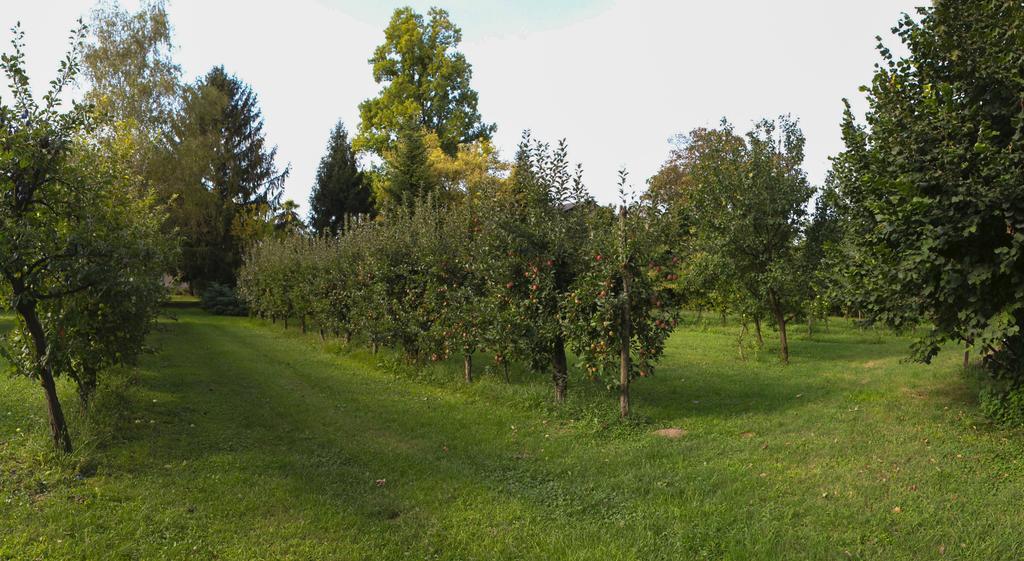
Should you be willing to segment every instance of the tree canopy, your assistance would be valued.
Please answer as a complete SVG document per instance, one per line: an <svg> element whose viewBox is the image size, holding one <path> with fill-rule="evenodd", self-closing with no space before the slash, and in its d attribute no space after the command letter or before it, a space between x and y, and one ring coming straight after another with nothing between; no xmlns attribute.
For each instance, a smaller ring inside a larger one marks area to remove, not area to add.
<svg viewBox="0 0 1024 561"><path fill-rule="evenodd" d="M788 362L786 322L800 305L797 287L799 275L798 244L802 236L808 203L814 193L802 169L804 137L796 122L785 115L777 120L761 120L743 137L724 119L719 129L696 129L678 141L677 150L653 181L651 197L656 201L663 201L681 224L677 233L692 225L694 233L691 250L698 261L714 268L717 274L711 274L712 285L717 297L735 299L737 289L746 292L755 304L765 306L772 315L779 330L781 359Z"/></svg>
<svg viewBox="0 0 1024 561"><path fill-rule="evenodd" d="M484 123L477 108L478 94L471 86L472 69L464 55L457 50L462 37L460 29L450 20L447 11L432 7L425 18L408 6L395 10L385 32L385 41L377 47L369 61L373 68L374 81L383 85L377 97L367 100L360 104L360 126L354 145L357 150L369 150L381 155L395 147L401 130L412 123L438 136L442 149L450 155L455 155L458 144L491 138L496 125Z"/></svg>
<svg viewBox="0 0 1024 561"><path fill-rule="evenodd" d="M899 58L879 39L880 62L867 92L868 109L863 124L856 120L848 104L842 126L846 150L834 161L849 237L854 243L844 259L859 283L859 302L873 320L900 327L926 321L933 327L917 348L917 357L929 361L945 341L956 340L985 352L998 374L1021 379L1024 368L1024 273L1024 159L1020 147L1024 134L1024 114L1021 103L1024 88L1024 68L1018 60L1024 41L1024 4L1009 0L938 0L933 7L919 9L917 18L905 15L892 30L909 54Z"/></svg>
<svg viewBox="0 0 1024 561"><path fill-rule="evenodd" d="M138 11L134 13L127 12L115 2L104 0L93 10L90 29L93 39L87 43L82 57L83 71L90 85L85 97L110 122L128 123L138 131L143 140L140 144L142 148L151 143L162 145L180 98L180 67L172 58L172 31L164 0L148 0L142 3Z"/></svg>
<svg viewBox="0 0 1024 561"><path fill-rule="evenodd" d="M376 197L383 210L400 208L411 209L419 202L429 197L437 195L440 187L440 179L430 160L430 152L427 142L428 133L410 121L400 128L394 149L386 152Z"/></svg>

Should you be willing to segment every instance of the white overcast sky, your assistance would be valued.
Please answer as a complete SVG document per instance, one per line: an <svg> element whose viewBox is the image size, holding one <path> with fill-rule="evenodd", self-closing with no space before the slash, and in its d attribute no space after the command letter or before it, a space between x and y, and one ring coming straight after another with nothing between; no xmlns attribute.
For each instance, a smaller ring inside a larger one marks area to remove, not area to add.
<svg viewBox="0 0 1024 561"><path fill-rule="evenodd" d="M798 118L808 139L805 167L812 182L821 184L829 165L828 157L841 149L839 130L843 96L863 108L858 87L869 82L877 57L875 35L882 35L891 46L898 42L888 32L902 12L910 12L924 1L892 0L450 0L399 2L364 0L171 0L169 8L177 46L174 55L190 81L220 63L251 85L260 97L269 141L279 146L279 163L293 166L285 194L305 206L317 165L333 123L340 117L353 132L358 124L358 103L378 92L367 59L381 40L392 9L407 4L422 12L432 5L446 8L463 31L462 50L470 62L484 120L498 124L497 144L505 157L511 157L523 128L544 140L568 139L571 157L584 165L586 185L602 202L615 200L616 170L625 166L639 188L667 156L669 136L701 126L714 126L724 115L743 130L760 117L789 113ZM0 0L0 48L7 50L10 26L20 20L27 35L28 67L39 94L51 78L75 19L89 13L93 0ZM122 0L123 5L134 10L138 0Z"/></svg>

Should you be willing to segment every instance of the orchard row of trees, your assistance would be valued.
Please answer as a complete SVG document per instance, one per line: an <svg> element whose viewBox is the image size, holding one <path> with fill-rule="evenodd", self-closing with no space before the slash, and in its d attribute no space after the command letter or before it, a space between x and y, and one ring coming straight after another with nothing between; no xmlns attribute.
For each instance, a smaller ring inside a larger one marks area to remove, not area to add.
<svg viewBox="0 0 1024 561"><path fill-rule="evenodd" d="M249 86L219 65L189 85L171 56L171 28L162 1L151 0L133 14L105 1L95 10L90 34L80 28L49 92L37 101L29 88L20 29L1 63L12 95L0 99L0 296L19 321L2 345L6 363L42 384L56 446L71 449L54 381L60 374L75 380L86 403L103 368L137 357L163 295L161 272L199 286L212 283L234 284L244 259L242 290L258 314L402 348L414 358L469 356L485 351L502 364L515 360L552 373L557 396L564 398L568 378L567 349L579 356L588 375L614 379L628 404L628 380L651 372L680 306L737 314L761 336L762 320L776 327L781 360L789 360L787 324L846 311L894 328L929 327L914 354L926 362L951 341L980 357L999 382L1004 403L1020 402L1024 375L1024 156L1024 72L1016 55L1024 41L1024 6L1013 0L943 0L902 18L892 30L909 54L899 59L879 40L880 62L867 92L868 112L860 123L847 106L842 125L845 147L822 189L811 187L802 170L804 137L793 119L766 120L739 134L729 122L680 136L670 157L639 200L623 202L624 212L597 205L586 193L579 170L571 169L564 149L526 141L512 162L503 162L490 142L495 128L479 116L470 65L457 49L462 35L443 10L397 9L371 62L380 93L360 106L361 123L353 140L340 122L333 130L311 200L311 235L282 190L287 174L266 141L257 97ZM78 74L85 78L84 100L63 111L61 99Z"/></svg>
<svg viewBox="0 0 1024 561"><path fill-rule="evenodd" d="M836 238L828 205L821 201L812 221L805 217L815 191L802 172L804 138L795 121L787 117L760 122L746 135L739 134L724 120L719 129L699 129L678 138L671 158L650 183L645 203L665 215L666 232L680 243L674 250L687 258L674 274L683 278L677 283L688 294L687 305L739 314L754 325L760 345L762 319L770 320L779 332L782 360L788 360L787 323L798 317L822 315L836 307L823 279L817 279L826 246ZM344 222L356 216L371 217L413 211L425 198L447 207L489 196L488 187L505 182L510 170L519 169L521 162L503 163L489 141L495 127L483 123L476 109L476 94L469 85L471 69L457 49L461 33L443 10L432 9L425 18L405 7L395 11L382 44L371 59L375 79L383 86L378 96L362 103L359 133L351 144L341 123L334 130L311 197L311 222L313 234L335 236L344 232ZM356 153L368 151L378 158L379 165L359 172ZM438 111L439 105L452 104L449 111Z"/></svg>
<svg viewBox="0 0 1024 561"><path fill-rule="evenodd" d="M912 357L927 363L950 343L967 350L963 359L979 358L996 383L988 394L990 412L1024 402L1024 151L1024 69L1017 55L1024 44L1024 4L1011 0L935 0L934 5L902 16L891 30L907 54L900 58L878 37L879 62L866 92L868 111L860 123L846 102L841 128L845 145L815 200L809 221L805 215L810 194L791 164L802 149L802 138L785 123L779 125L782 149L766 158L757 156L764 126L757 126L744 147L727 126L715 131L698 130L684 137L668 162L650 182L651 197L696 212L697 221L715 225L703 231L718 239L705 256L726 277L711 275L715 289L704 293L712 304L738 310L764 308L776 321L784 341L786 315L802 308L808 322L826 312L854 312L866 322L900 330L923 326L928 331L912 348ZM700 283L704 274L692 269L682 276ZM778 163L778 171L763 172L766 161ZM729 196L705 198L724 186ZM1024 411L1018 411L1006 414L1024 421ZM743 183L747 186L736 191L727 186Z"/></svg>
<svg viewBox="0 0 1024 561"><path fill-rule="evenodd" d="M294 321L349 340L354 336L375 349L382 344L402 349L411 360L437 360L462 356L466 382L473 381L473 356L486 353L505 371L514 360L539 371L550 371L557 401L565 400L569 378L568 350L574 351L591 380L602 379L619 386L622 416L629 414L628 387L633 378L651 375L679 312L673 252L662 210L646 201L625 201L618 211L596 204L584 189L579 173L570 168L564 142L554 148L526 137L508 177L489 176L453 200L432 193L381 218L350 225L341 237L299 237L261 242L250 251L240 274L240 289L254 314L277 321Z"/></svg>
<svg viewBox="0 0 1024 561"><path fill-rule="evenodd" d="M674 304L735 314L753 323L760 341L762 320L769 320L778 332L781 360L788 360L787 324L798 317L812 323L833 313L855 313L866 322L903 330L919 326L931 328L914 348L915 357L928 362L947 341L962 344L1015 392L1024 380L1021 246L1023 242L1021 200L1024 72L1009 54L1020 49L1024 7L1009 0L943 0L902 18L892 30L910 54L898 60L879 38L881 60L867 94L866 124L858 124L847 104L842 127L846 149L834 158L834 167L821 190L809 185L802 169L804 137L793 119L764 120L742 135L728 123L680 136L668 161L650 181L641 217L657 216L658 239L671 241ZM520 157L508 167L486 148L490 130L475 111L475 91L451 123L435 119L437 85L449 83L425 69L443 67L461 77L456 82L467 88L469 67L456 51L459 33L438 9L426 20L408 10L398 10L372 62L382 95L361 106L363 122L353 148L374 150L385 164L371 171L372 197L380 222L351 235L337 228L315 230L344 236L332 245L373 244L365 239L402 235L414 227L397 225L424 212L445 215L479 207L477 198L498 199L502 189L512 192L525 168ZM523 222L535 237L560 237L563 221ZM570 299L546 304L566 327ZM415 349L411 341L392 334L380 341ZM499 326L502 315L488 308L477 315ZM601 230L594 220L583 220L593 241ZM549 340L570 339L566 332L550 328ZM415 333L432 332L405 315ZM263 245L253 255L252 268L261 252L274 252ZM407 239L400 247L418 247Z"/></svg>
<svg viewBox="0 0 1024 561"><path fill-rule="evenodd" d="M24 39L19 27L15 27L13 49L1 59L11 97L0 99L0 311L15 311L18 322L0 346L5 364L42 384L56 448L70 451L71 440L54 380L63 375L76 381L83 404L88 404L106 367L135 360L166 296L166 280L183 281L194 290L215 285L234 286L245 248L263 239L290 235L307 229L294 202L281 200L288 169L276 165L276 149L267 143L257 96L245 82L218 65L192 83L183 83L181 67L173 60L172 29L163 0L146 0L135 13L126 11L114 1L102 0L92 13L90 26L81 25L72 35L72 46L46 96L34 99L24 67ZM494 153L486 142L494 126L479 124L475 92L468 91L469 67L460 53L447 51L461 39L443 11L432 11L429 25L407 8L396 13L396 27L416 36L418 42L407 55L422 58L414 67L389 67L386 58L409 45L397 36L375 56L375 77L390 83L387 100L367 104L359 141L378 152L384 167L402 172L389 175L395 200L411 201L402 191L427 176L417 157L424 153L439 165L430 168L430 185L451 185L471 173L472 163L454 165L453 141L482 140L481 155ZM382 185L379 171L359 171L345 129L339 123L318 174L318 189L313 201L313 227L318 231L336 231L348 216L374 213L370 187ZM446 78L443 94L434 79L418 91L409 77L429 73ZM388 142L389 123L400 123L408 142ZM413 96L421 106L434 105L436 112L412 110L402 96ZM82 97L63 112L60 105L82 85Z"/></svg>
<svg viewBox="0 0 1024 561"><path fill-rule="evenodd" d="M738 315L744 323L753 322L759 345L763 344L762 319L769 319L778 331L780 359L789 362L787 323L797 318L806 318L810 325L814 318L841 311L841 302L827 281L822 264L827 247L835 241L827 197L819 196L813 217L807 217L808 207L816 192L802 170L805 140L796 122L785 115L776 120L762 120L742 136L724 119L718 129L698 129L675 139L675 147L666 163L650 181L647 197L669 211L687 256L679 273L688 289L688 306Z"/></svg>
<svg viewBox="0 0 1024 561"><path fill-rule="evenodd" d="M537 372L551 372L556 400L564 400L569 378L568 348L578 358L582 373L619 389L622 415L628 415L629 382L637 376L650 376L684 304L733 313L755 324L759 339L761 318L770 319L778 331L781 360L789 361L786 324L794 318L825 314L833 305L822 266L833 218L822 203L812 219L805 216L808 202L815 192L802 172L804 138L796 122L787 117L759 122L749 133L740 136L725 120L719 129L698 129L678 141L678 148L641 199L631 198L623 171L619 183L623 204L617 209L597 204L583 185L581 168L570 166L564 141L554 148L525 136L512 163L475 175L449 190L422 179L409 192L421 193L408 204L392 207L376 218L347 221L336 236L303 236L262 242L251 249L241 271L239 288L253 314L275 321L294 322L349 341L354 337L376 349L381 344L401 348L411 360L441 360L453 355L463 357L465 379L472 381L473 355L484 352L504 369L514 360Z"/></svg>

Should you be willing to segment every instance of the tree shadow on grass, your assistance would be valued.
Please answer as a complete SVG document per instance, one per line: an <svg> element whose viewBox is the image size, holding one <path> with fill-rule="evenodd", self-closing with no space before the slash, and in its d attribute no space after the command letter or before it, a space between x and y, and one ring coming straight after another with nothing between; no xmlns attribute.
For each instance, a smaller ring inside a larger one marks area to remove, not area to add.
<svg viewBox="0 0 1024 561"><path fill-rule="evenodd" d="M887 342L880 344L851 344L847 342L797 340L790 343L791 365L781 365L775 355L777 348L768 343L764 349L741 360L735 347L734 336L701 333L708 343L697 352L692 349L681 349L670 344L665 357L652 380L639 380L632 386L638 410L657 421L677 419L681 417L714 417L725 418L750 414L767 413L800 407L857 389L846 380L832 373L837 370L847 371L854 366L900 360L906 357L906 349L901 342Z"/></svg>
<svg viewBox="0 0 1024 561"><path fill-rule="evenodd" d="M900 360L906 359L910 354L910 342L903 340L884 341L880 343L867 342L853 343L847 341L797 340L790 343L791 356L797 361L804 360L813 360L815 364L826 365L843 362L850 363L858 363L891 359Z"/></svg>
<svg viewBox="0 0 1024 561"><path fill-rule="evenodd" d="M552 524L576 552L631 551L639 558L655 559L667 551L680 558L697 557L699 548L738 539L745 509L700 521L703 542L692 537L684 547L666 547L664 532L651 536L658 522L640 521L632 515L649 509L645 485L627 482L633 473L678 473L681 449L666 441L584 441L568 427L547 425L543 416L512 407L471 389L462 392L407 380L348 357L321 352L311 338L283 335L239 320L189 312L157 337L162 354L144 359L142 378L145 397L126 441L111 453L105 474L121 487L122 501L172 509L200 529L230 522L232 530L224 547L249 548L250 556L293 555L284 536L332 547L347 544L363 553L349 557L395 558L412 553L421 558L540 558L558 548ZM818 360L843 361L842 348L820 347L813 362L799 359L788 369L767 361L712 360L699 362L676 347L654 379L638 381L634 387L636 411L658 421L697 416L725 418L797 408L849 390L848 382L814 372ZM158 496L131 498L140 480L165 491ZM661 446L661 455L622 454L623 447ZM893 349L870 344L868 361L896 356ZM817 343L802 342L794 347L794 356L806 356ZM124 508L125 522L138 524L138 509ZM683 502L693 490L681 483L676 496ZM602 404L614 411L613 399Z"/></svg>
<svg viewBox="0 0 1024 561"><path fill-rule="evenodd" d="M704 366L697 364L659 369L655 381L639 380L632 387L638 411L656 421L675 419L682 417L712 417L725 418L756 413L767 413L803 406L814 400L827 398L831 394L841 390L825 379L800 373L780 373L776 370L759 371L757 362L748 370L744 368L745 363L738 360L735 368L718 365Z"/></svg>
<svg viewBox="0 0 1024 561"><path fill-rule="evenodd" d="M177 323L162 341L164 356L152 360L157 369L143 373L144 390L158 396L156 404L143 414L157 422L139 427L111 475L123 470L136 477L166 479L167 489L174 489L180 476L162 466L219 466L227 477L219 482L198 481L195 485L201 493L247 494L262 486L268 489L261 501L242 499L255 517L264 516L275 500L331 510L331 524L342 520L375 547L427 547L430 539L422 527L449 529L468 508L490 527L515 526L522 532L544 533L545 521L568 517L583 527L589 519L593 528L573 540L601 539L600 525L624 510L618 489L582 485L567 472L557 450L575 449L567 434L553 440L545 434L555 430L516 411L457 396L449 396L377 373L360 373L356 365L320 352L298 359L299 341L285 341L273 349L266 332L211 322L200 325L192 320ZM238 488L224 492L213 487L233 481ZM580 454L598 456L599 450L574 451L578 461ZM469 528L470 534L488 529Z"/></svg>

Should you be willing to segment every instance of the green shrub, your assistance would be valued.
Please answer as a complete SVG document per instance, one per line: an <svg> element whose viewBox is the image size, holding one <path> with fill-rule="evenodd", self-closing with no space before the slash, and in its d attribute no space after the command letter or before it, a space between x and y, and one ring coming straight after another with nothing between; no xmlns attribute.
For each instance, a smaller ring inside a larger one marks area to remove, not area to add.
<svg viewBox="0 0 1024 561"><path fill-rule="evenodd" d="M133 404L138 398L137 390L138 380L136 373L131 369L123 367L114 367L103 372L102 381L90 399L84 418L88 440L95 444L106 444L121 434L131 421Z"/></svg>
<svg viewBox="0 0 1024 561"><path fill-rule="evenodd" d="M241 299L233 288L222 284L212 283L201 293L200 304L201 308L208 312L216 315L237 316L244 316L248 315L248 308L245 302Z"/></svg>
<svg viewBox="0 0 1024 561"><path fill-rule="evenodd" d="M1007 428L1024 428L1024 386L1020 386L1010 389L1001 389L994 387L985 388L981 393L979 400L980 409L984 415L1000 426Z"/></svg>

